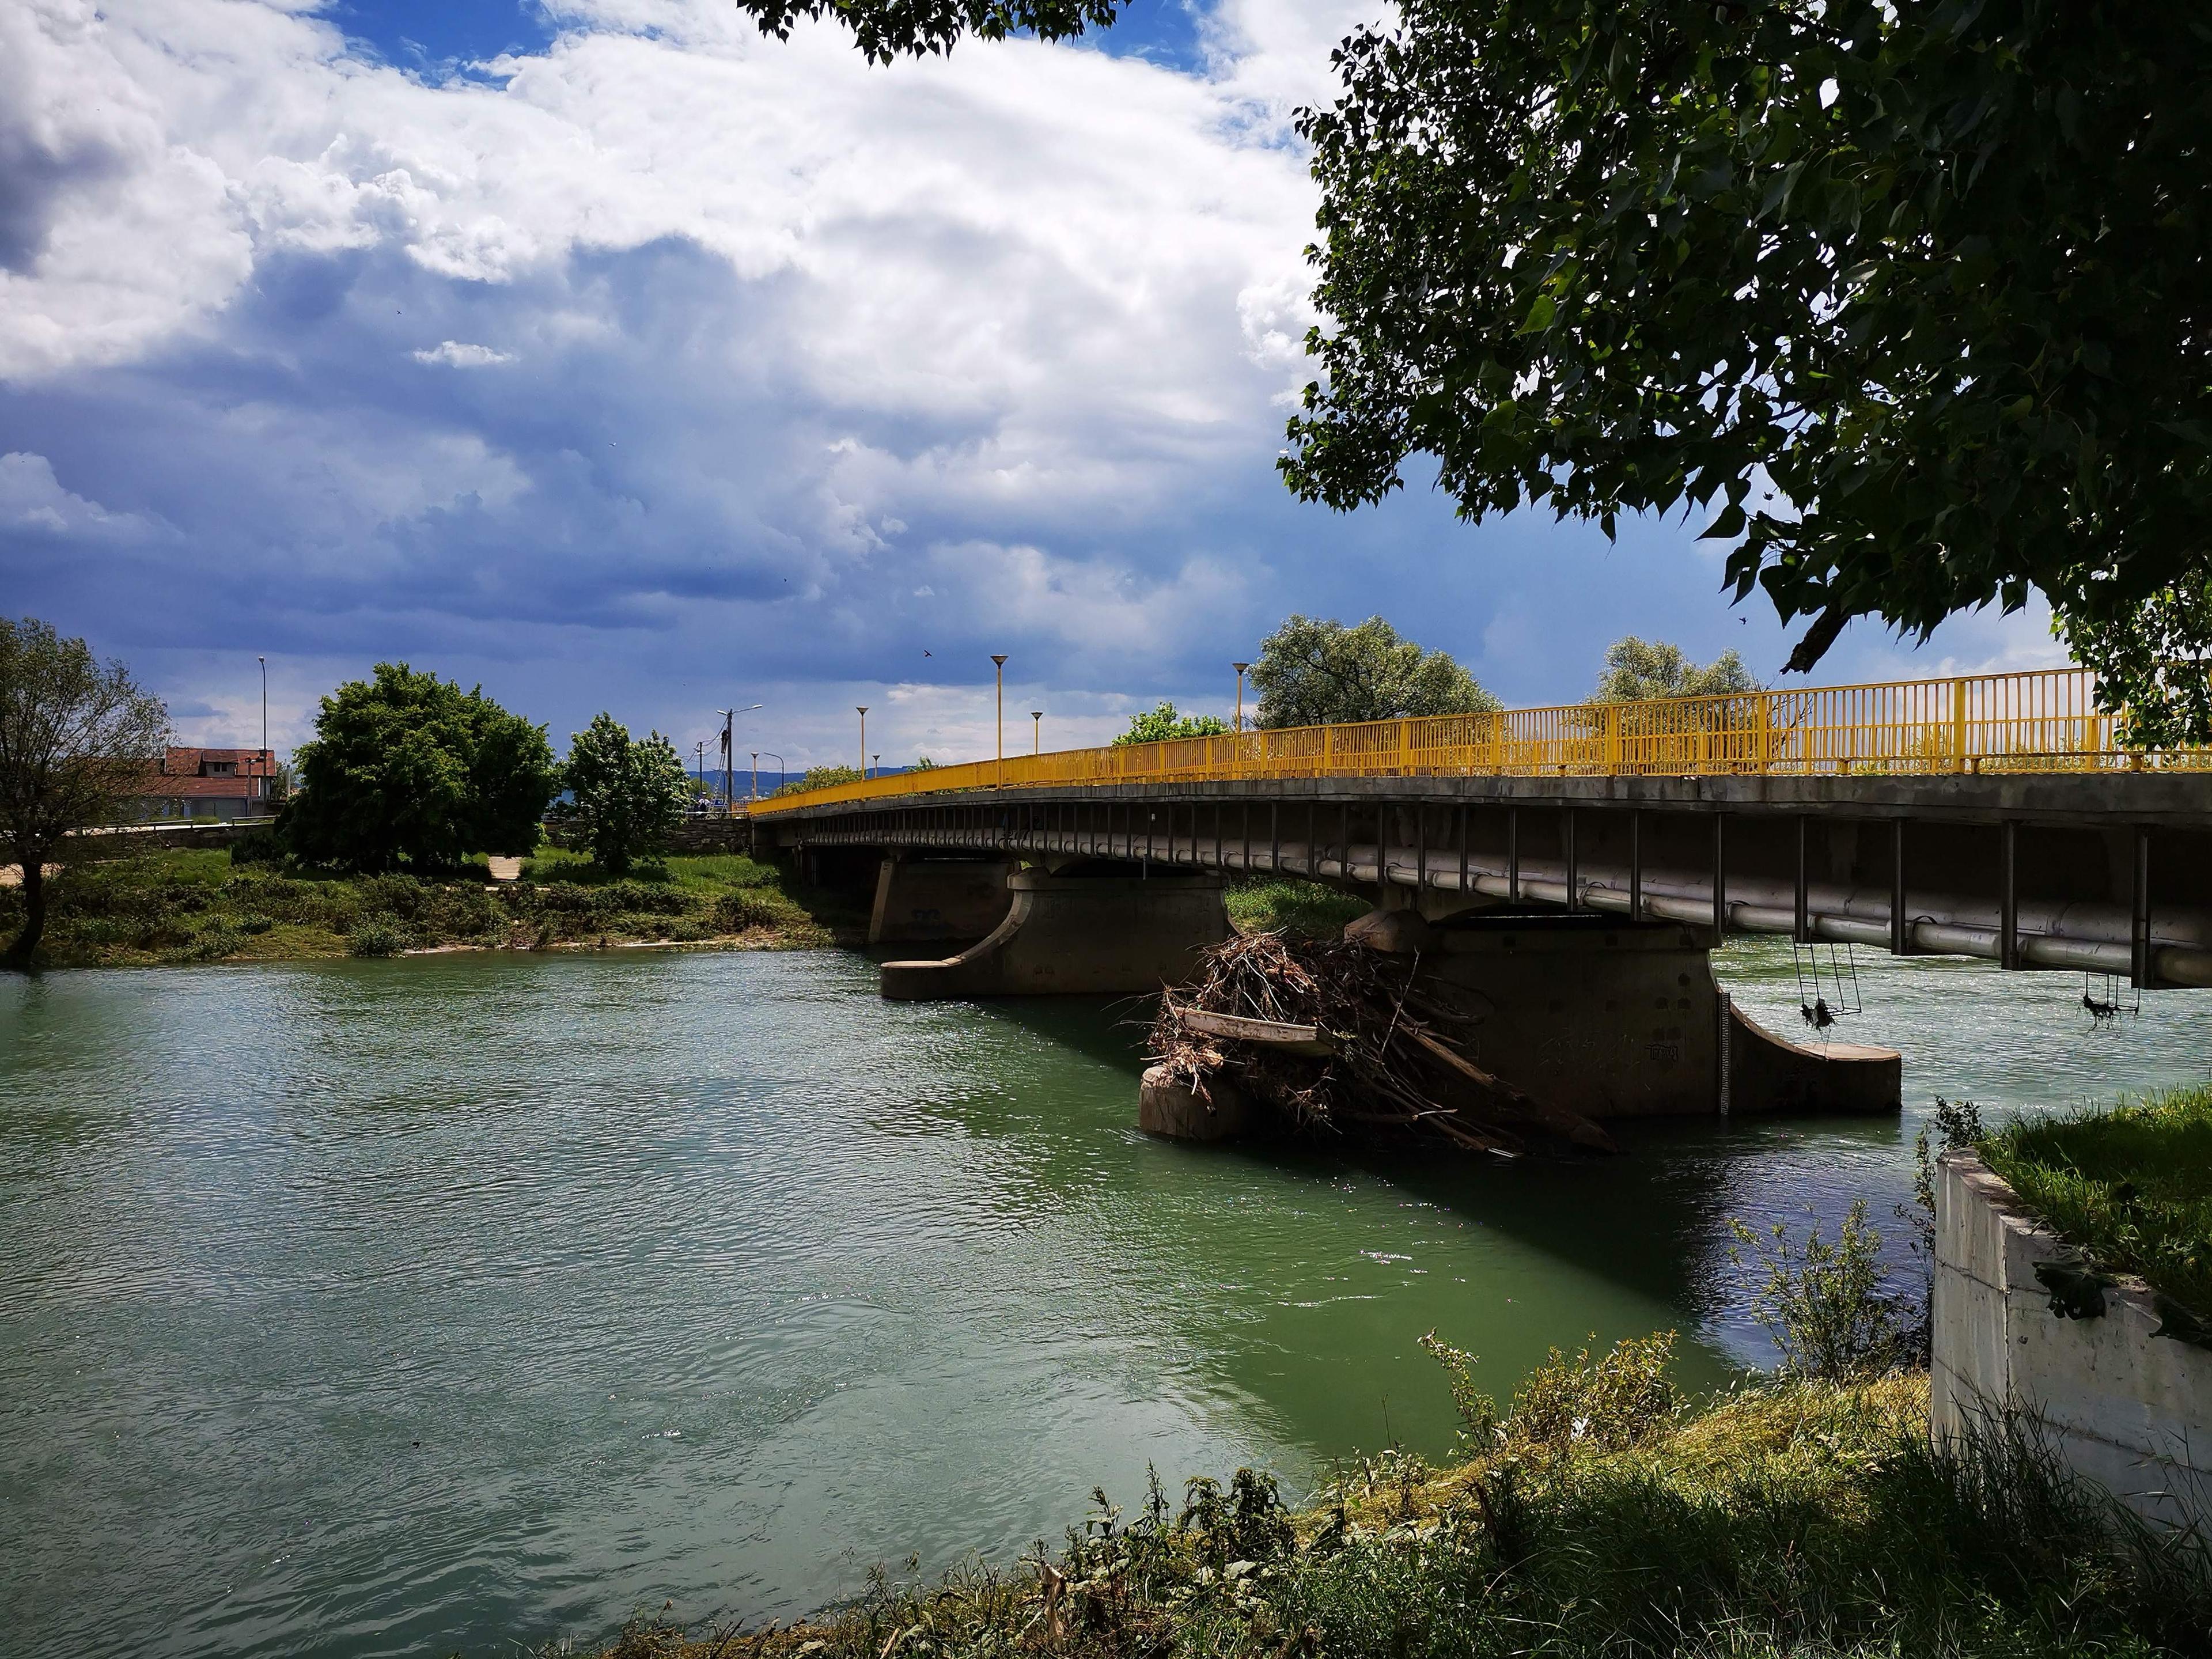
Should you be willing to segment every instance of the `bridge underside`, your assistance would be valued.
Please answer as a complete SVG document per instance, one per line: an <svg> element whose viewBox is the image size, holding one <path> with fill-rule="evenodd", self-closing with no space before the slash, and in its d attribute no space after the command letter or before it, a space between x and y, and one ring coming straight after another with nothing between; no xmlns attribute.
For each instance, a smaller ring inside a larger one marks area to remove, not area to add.
<svg viewBox="0 0 2212 1659"><path fill-rule="evenodd" d="M854 885L875 881L884 855L1035 862L1050 872L1115 865L1133 870L1304 877L1431 915L1534 907L1694 927L1708 942L1729 932L1759 932L1916 953L1981 956L2011 968L2114 973L2146 988L2212 986L2212 775L2008 775L2004 777L1598 779L1407 778L969 793L878 810L828 806L763 819L758 829L827 872L842 866Z"/></svg>

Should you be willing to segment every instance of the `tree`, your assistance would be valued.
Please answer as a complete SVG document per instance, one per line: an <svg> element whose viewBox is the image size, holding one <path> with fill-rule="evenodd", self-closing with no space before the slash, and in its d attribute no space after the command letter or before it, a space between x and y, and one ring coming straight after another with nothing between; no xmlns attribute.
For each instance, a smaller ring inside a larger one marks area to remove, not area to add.
<svg viewBox="0 0 2212 1659"><path fill-rule="evenodd" d="M508 712L477 688L468 690L403 664L378 664L370 680L345 683L320 701L315 737L295 756L301 785L279 826L289 850L310 860L374 872L406 863L419 867L450 867L469 852L522 856L534 851L544 809L554 791L554 759L544 730Z"/></svg>
<svg viewBox="0 0 2212 1659"><path fill-rule="evenodd" d="M655 730L641 743L609 714L601 712L581 733L572 734L570 753L556 781L574 797L577 816L585 822L595 866L611 875L624 875L636 860L665 851L671 834L681 823L691 794L691 782L671 741Z"/></svg>
<svg viewBox="0 0 2212 1659"><path fill-rule="evenodd" d="M1180 714L1172 701L1164 699L1153 708L1131 716L1128 730L1111 739L1113 747L1228 733L1231 729L1228 722L1212 714Z"/></svg>
<svg viewBox="0 0 2212 1659"><path fill-rule="evenodd" d="M784 784L771 793L778 795L794 793L848 783L864 781L864 775L860 769L848 765L828 764L811 768L798 779Z"/></svg>
<svg viewBox="0 0 2212 1659"><path fill-rule="evenodd" d="M1376 615L1353 627L1294 614L1263 641L1251 678L1260 696L1257 725L1269 728L1498 709L1501 705L1455 659L1441 650L1425 652Z"/></svg>
<svg viewBox="0 0 2212 1659"><path fill-rule="evenodd" d="M139 793L169 739L169 720L163 702L138 686L119 660L99 665L82 639L62 639L50 624L33 619L0 619L0 845L20 867L25 921L0 962L15 969L30 967L45 929L47 904L45 872L71 831L111 822Z"/></svg>
<svg viewBox="0 0 2212 1659"><path fill-rule="evenodd" d="M1317 307L1331 321L1310 338L1325 375L1308 389L1281 469L1300 495L1346 508L1389 494L1416 451L1438 458L1441 483L1471 520L1536 502L1613 527L1620 513L1720 505L1705 534L1733 543L1726 570L1739 600L1762 586L1784 619L1814 618L1786 665L1809 670L1850 617L1872 614L1922 636L1955 610L2048 594L2066 640L2100 673L2106 701L2172 702L2151 664L2212 642L2212 605L2166 605L2168 589L2203 596L2212 578L2212 34L2197 7L2029 0L1780 0L1758 6L1676 0L1404 0L1395 28L1364 28L1339 48L1340 101L1300 118L1322 192ZM2212 711L2199 696L2170 729L2212 737Z"/></svg>
<svg viewBox="0 0 2212 1659"><path fill-rule="evenodd" d="M1113 22L1127 0L738 0L738 9L752 16L763 32L786 40L797 20L830 17L851 31L862 52L872 61L887 62L896 56L947 52L964 35L995 40L1023 33L1047 40L1079 37L1089 28L1104 28Z"/></svg>
<svg viewBox="0 0 2212 1659"><path fill-rule="evenodd" d="M1613 642L1607 650L1603 668L1591 701L1600 702L1698 697L1764 690L1747 672L1735 650L1728 650L1703 668L1690 660L1679 647L1666 642L1649 642L1631 635Z"/></svg>

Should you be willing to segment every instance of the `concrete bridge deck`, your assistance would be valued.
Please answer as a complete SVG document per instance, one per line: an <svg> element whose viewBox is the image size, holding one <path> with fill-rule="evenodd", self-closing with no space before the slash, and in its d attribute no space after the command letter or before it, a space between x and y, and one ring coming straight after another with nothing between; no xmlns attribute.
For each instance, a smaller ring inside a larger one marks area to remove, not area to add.
<svg viewBox="0 0 2212 1659"><path fill-rule="evenodd" d="M2011 967L2123 974L2143 988L2212 985L2212 753L2126 751L2078 670L2057 672L1267 732L975 763L780 797L751 808L756 833L815 860L916 854L1309 877L1437 914L1478 906L1538 906L1871 945L1893 951L1979 955Z"/></svg>

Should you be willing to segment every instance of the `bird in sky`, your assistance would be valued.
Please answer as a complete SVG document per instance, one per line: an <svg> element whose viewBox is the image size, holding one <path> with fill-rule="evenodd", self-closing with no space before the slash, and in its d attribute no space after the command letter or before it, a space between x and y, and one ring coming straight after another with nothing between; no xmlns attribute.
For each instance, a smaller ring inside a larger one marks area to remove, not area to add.
<svg viewBox="0 0 2212 1659"><path fill-rule="evenodd" d="M925 657L929 657L933 653L926 648L923 653Z"/></svg>

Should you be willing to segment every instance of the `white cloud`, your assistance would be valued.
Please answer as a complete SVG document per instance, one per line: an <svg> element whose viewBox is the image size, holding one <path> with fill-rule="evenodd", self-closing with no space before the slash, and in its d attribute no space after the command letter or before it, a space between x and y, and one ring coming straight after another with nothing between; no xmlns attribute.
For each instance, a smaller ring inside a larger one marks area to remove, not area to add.
<svg viewBox="0 0 2212 1659"><path fill-rule="evenodd" d="M418 349L410 353L415 362L428 365L441 365L459 368L478 368L511 363L517 360L514 356L479 343L463 343L447 339L435 348Z"/></svg>
<svg viewBox="0 0 2212 1659"><path fill-rule="evenodd" d="M49 538L90 538L108 541L139 539L156 528L136 515L115 513L63 487L48 458L34 453L19 452L0 454L0 532Z"/></svg>

